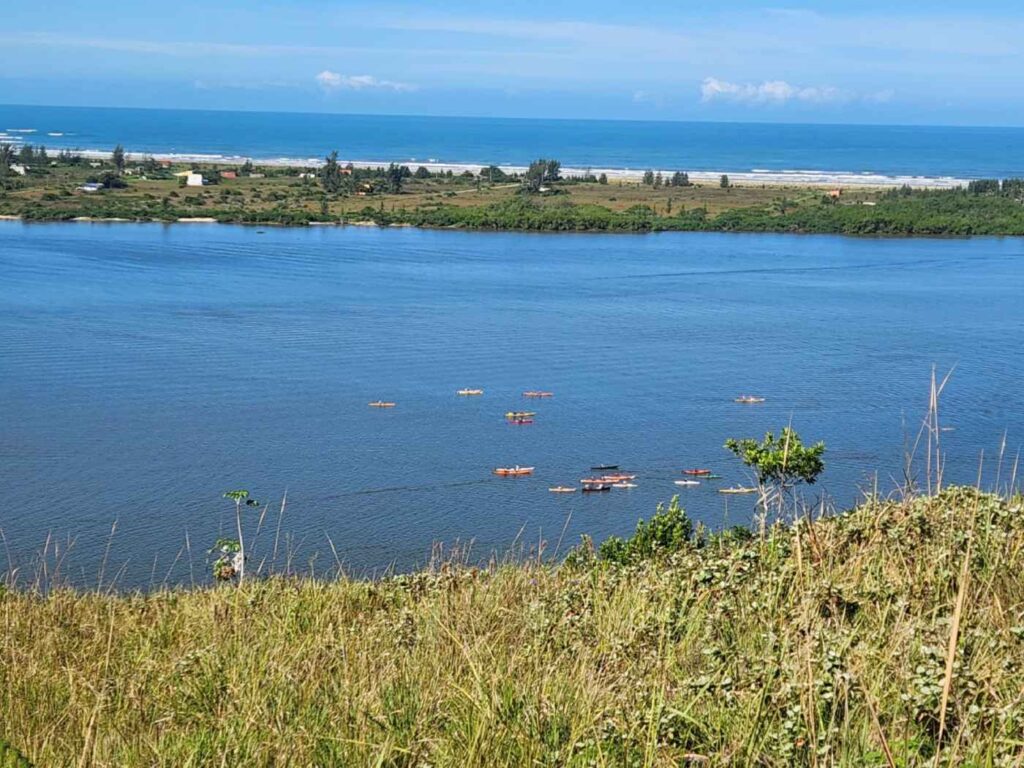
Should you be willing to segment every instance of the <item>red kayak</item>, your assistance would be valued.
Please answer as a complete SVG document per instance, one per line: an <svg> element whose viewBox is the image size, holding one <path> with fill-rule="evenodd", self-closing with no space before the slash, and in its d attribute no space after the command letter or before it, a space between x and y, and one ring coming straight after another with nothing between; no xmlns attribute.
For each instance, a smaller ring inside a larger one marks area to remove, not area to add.
<svg viewBox="0 0 1024 768"><path fill-rule="evenodd" d="M695 476L702 476L711 474L712 470L710 469L702 469L688 469L682 470L682 474L686 475Z"/></svg>

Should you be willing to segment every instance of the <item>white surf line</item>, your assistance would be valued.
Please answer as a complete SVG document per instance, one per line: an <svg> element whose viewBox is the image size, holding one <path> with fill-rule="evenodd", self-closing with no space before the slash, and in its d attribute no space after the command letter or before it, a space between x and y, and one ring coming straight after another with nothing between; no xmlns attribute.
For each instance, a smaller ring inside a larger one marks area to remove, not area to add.
<svg viewBox="0 0 1024 768"><path fill-rule="evenodd" d="M952 188L968 185L969 179L946 176L896 175L856 172L801 170L785 171L756 170L746 172L724 171L687 171L690 182L718 184L722 175L728 175L731 184L749 186L778 186L887 188L907 186L919 188ZM238 165L248 161L256 165L302 169L318 168L324 165L324 158L285 158L258 159L246 156L198 153L154 153L128 152L128 159L135 162L150 158L178 163L201 163L219 165ZM339 158L338 162L343 166L349 164L362 169L385 167L392 162L406 165L414 169L421 166L434 173L447 173L460 174L468 170L476 174L490 165L479 163L455 163L400 161L352 160ZM595 176L606 175L610 181L639 182L647 169L561 167L562 176L581 176L588 172ZM112 152L97 150L76 150L83 158L104 160L110 159ZM523 174L528 167L513 165L495 165L503 172L509 174ZM681 169L651 169L666 178Z"/></svg>

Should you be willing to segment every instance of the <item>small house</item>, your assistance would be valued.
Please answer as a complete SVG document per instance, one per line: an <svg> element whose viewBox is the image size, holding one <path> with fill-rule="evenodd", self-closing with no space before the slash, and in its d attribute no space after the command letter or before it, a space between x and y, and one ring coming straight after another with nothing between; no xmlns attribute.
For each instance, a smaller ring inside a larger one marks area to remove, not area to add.
<svg viewBox="0 0 1024 768"><path fill-rule="evenodd" d="M838 188L829 190L827 194L830 199L839 199L842 194L842 190Z"/></svg>
<svg viewBox="0 0 1024 768"><path fill-rule="evenodd" d="M191 172L186 175L186 186L191 187L202 187L204 183L203 174Z"/></svg>
<svg viewBox="0 0 1024 768"><path fill-rule="evenodd" d="M18 175L25 176L28 170L28 166L17 164L11 164L9 167L12 172Z"/></svg>
<svg viewBox="0 0 1024 768"><path fill-rule="evenodd" d="M374 191L374 187L372 183L366 182L362 182L358 187L356 192L357 196L366 196L371 195Z"/></svg>
<svg viewBox="0 0 1024 768"><path fill-rule="evenodd" d="M78 187L80 191L88 193L93 193L99 191L102 187L101 183L87 182Z"/></svg>
<svg viewBox="0 0 1024 768"><path fill-rule="evenodd" d="M265 174L261 173L250 173L248 178L255 179L260 179L265 178Z"/></svg>
<svg viewBox="0 0 1024 768"><path fill-rule="evenodd" d="M233 180L237 178L237 172L229 170L224 170L219 172L219 176L223 179Z"/></svg>

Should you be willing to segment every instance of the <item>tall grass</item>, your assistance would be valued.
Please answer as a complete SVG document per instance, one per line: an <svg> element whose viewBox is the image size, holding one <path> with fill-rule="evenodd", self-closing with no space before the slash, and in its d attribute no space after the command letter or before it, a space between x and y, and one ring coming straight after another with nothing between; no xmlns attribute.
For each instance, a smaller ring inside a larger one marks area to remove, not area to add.
<svg viewBox="0 0 1024 768"><path fill-rule="evenodd" d="M37 765L142 766L465 766L484 765L659 766L680 765L1020 765L1024 759L1024 525L1021 499L950 487L932 496L870 501L847 514L768 527L763 539L737 535L701 536L627 566L612 564L583 549L562 567L531 561L479 569L455 564L379 581L254 578L243 585L120 595L98 592L7 590L0 597L0 735Z"/></svg>

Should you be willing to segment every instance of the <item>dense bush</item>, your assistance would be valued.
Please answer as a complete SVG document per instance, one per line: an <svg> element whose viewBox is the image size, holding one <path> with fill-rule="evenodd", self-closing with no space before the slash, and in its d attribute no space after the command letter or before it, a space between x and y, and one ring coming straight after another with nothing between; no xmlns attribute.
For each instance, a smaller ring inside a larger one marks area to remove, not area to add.
<svg viewBox="0 0 1024 768"><path fill-rule="evenodd" d="M639 520L634 535L627 539L613 536L603 542L598 551L600 559L617 564L624 565L671 554L689 546L693 537L693 525L680 505L678 497L674 497L667 508L659 505L657 512L649 521Z"/></svg>

